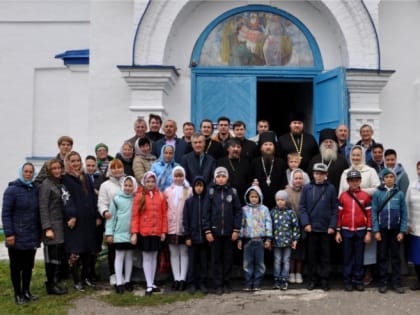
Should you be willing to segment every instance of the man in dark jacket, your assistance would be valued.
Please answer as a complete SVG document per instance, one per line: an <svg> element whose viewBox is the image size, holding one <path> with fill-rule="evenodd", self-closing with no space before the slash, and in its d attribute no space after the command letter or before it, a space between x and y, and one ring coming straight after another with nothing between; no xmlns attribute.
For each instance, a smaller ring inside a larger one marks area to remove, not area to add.
<svg viewBox="0 0 420 315"><path fill-rule="evenodd" d="M196 176L202 176L207 184L211 183L213 179L213 173L216 166L216 162L214 158L204 152L205 143L205 139L203 135L197 133L192 136L191 144L192 144L193 151L184 155L181 160L181 166L185 169L186 179L191 183Z"/></svg>
<svg viewBox="0 0 420 315"><path fill-rule="evenodd" d="M175 148L174 158L177 163L180 163L182 156L187 152L187 148L188 144L182 139L177 137L177 125L175 120L171 119L167 119L165 122L163 127L165 136L152 144L152 154L159 158L163 145L170 144L174 146Z"/></svg>
<svg viewBox="0 0 420 315"><path fill-rule="evenodd" d="M247 158L243 157L241 153L243 149L241 146L241 141L237 138L232 138L228 141L227 146L228 156L222 158L217 161L217 166L223 166L228 170L230 181L231 186L237 190L239 196L243 197L252 179L250 176L250 162ZM241 205L245 205L245 201L244 198L240 198L241 202Z"/></svg>

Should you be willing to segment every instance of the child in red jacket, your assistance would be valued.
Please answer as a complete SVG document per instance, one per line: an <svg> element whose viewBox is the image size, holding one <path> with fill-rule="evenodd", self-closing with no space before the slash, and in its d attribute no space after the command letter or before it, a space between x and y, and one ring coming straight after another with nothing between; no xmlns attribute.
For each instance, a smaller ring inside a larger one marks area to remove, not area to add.
<svg viewBox="0 0 420 315"><path fill-rule="evenodd" d="M157 178L153 172L149 171L145 173L141 182L142 186L138 189L134 198L133 205L131 225L131 243L136 245L142 252L143 266L147 287L145 295L149 296L154 292L158 292L161 290L154 284L154 280L157 266L157 259L160 243L164 241L168 230L167 207L167 203L166 199L158 189L156 184Z"/></svg>
<svg viewBox="0 0 420 315"><path fill-rule="evenodd" d="M353 283L357 291L364 291L363 276L363 257L365 243L369 243L371 239L372 222L371 207L371 199L368 194L360 189L361 179L361 174L358 170L352 169L347 174L347 180L349 187L348 191L342 192L339 197L338 221L337 224L336 241L343 244L343 268L345 291L353 291Z"/></svg>

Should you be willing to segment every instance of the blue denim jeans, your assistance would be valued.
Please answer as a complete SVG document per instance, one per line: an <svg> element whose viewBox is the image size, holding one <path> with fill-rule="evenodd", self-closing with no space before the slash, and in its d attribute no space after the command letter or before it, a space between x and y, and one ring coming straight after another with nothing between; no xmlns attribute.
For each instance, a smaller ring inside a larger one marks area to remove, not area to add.
<svg viewBox="0 0 420 315"><path fill-rule="evenodd" d="M264 276L265 271L264 256L264 244L262 239L255 240L251 239L244 242L243 253L243 267L245 275L245 282L246 286L250 288L254 287L255 288L260 287L260 284Z"/></svg>
<svg viewBox="0 0 420 315"><path fill-rule="evenodd" d="M291 247L283 247L281 248L277 247L275 248L274 249L274 264L273 268L274 270L274 279L276 283L285 282L289 281L288 280L289 275L290 263Z"/></svg>

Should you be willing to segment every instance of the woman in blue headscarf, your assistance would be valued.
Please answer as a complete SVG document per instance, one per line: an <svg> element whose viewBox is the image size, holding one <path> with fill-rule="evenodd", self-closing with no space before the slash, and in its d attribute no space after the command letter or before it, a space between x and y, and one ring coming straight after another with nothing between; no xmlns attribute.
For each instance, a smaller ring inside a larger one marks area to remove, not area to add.
<svg viewBox="0 0 420 315"><path fill-rule="evenodd" d="M19 177L14 181L10 182L3 195L2 221L8 250L11 278L14 290L16 304L21 305L38 299L30 293L30 285L34 263L36 250L40 245L40 227L38 203L38 192L33 181L35 177L35 170L33 164L26 162L19 169Z"/></svg>
<svg viewBox="0 0 420 315"><path fill-rule="evenodd" d="M175 149L173 145L166 144L162 146L160 155L158 160L152 164L151 171L156 174L157 178L157 186L162 193L165 189L171 185L173 180L172 177L172 171L174 167L179 165L174 158Z"/></svg>

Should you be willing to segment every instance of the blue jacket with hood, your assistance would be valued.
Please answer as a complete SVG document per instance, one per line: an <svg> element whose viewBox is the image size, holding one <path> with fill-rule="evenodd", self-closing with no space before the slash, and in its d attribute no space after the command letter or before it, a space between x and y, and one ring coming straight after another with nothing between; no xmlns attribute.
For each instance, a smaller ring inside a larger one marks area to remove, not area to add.
<svg viewBox="0 0 420 315"><path fill-rule="evenodd" d="M203 176L196 176L193 181L192 186L193 195L186 200L183 211L183 221L184 235L186 240L191 239L193 244L200 244L205 242L206 240L202 226L202 222L203 212L206 195L206 184ZM194 188L195 184L200 181L201 181L203 185L203 190L202 194L197 194Z"/></svg>

